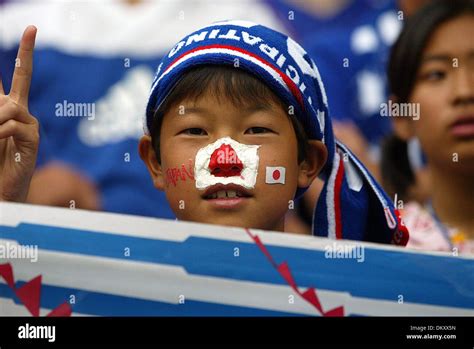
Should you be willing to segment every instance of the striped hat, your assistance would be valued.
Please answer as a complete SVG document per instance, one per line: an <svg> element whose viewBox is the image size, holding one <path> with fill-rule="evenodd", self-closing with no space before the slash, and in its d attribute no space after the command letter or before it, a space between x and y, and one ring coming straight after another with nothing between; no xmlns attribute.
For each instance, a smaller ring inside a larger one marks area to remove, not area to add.
<svg viewBox="0 0 474 349"><path fill-rule="evenodd" d="M154 117L163 117L154 113L164 101L181 77L190 69L200 65L236 65L259 78L286 104L294 106L296 117L300 120L310 139L320 140L326 145L328 152L328 160L319 176L326 182L318 201L313 218L313 234L338 239L349 239L406 245L408 238L408 231L400 222L399 215L392 202L367 170L349 149L335 139L329 114L328 103L323 83L316 64L299 44L287 36L264 26L249 22L234 20L214 23L198 30L178 42L161 61L156 72L146 110L145 133L149 134ZM307 188L299 188L296 196L299 197Z"/></svg>

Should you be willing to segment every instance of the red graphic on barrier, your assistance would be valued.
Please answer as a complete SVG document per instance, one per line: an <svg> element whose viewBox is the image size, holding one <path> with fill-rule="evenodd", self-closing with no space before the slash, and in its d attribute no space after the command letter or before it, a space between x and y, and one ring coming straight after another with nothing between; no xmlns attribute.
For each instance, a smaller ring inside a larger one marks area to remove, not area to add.
<svg viewBox="0 0 474 349"><path fill-rule="evenodd" d="M213 152L210 159L209 168L211 174L217 177L225 177L240 176L243 169L243 165L232 146L228 144L223 144Z"/></svg>
<svg viewBox="0 0 474 349"><path fill-rule="evenodd" d="M168 187L171 182L176 187L178 180L185 181L188 179L194 180L194 173L193 164L192 160L189 160L188 168L183 164L182 163L181 168L177 167L173 168L170 168L166 170L166 175L165 179L166 185Z"/></svg>
<svg viewBox="0 0 474 349"><path fill-rule="evenodd" d="M0 275L18 298L23 305L25 306L32 316L39 317L40 311L41 281L43 277L40 275L34 278L19 288L16 288L13 273L12 267L10 263L0 264ZM64 302L50 312L47 316L50 317L67 317L71 316L72 310L68 302Z"/></svg>
<svg viewBox="0 0 474 349"><path fill-rule="evenodd" d="M286 261L278 265L274 260L268 250L257 235L253 235L247 227L245 230L267 258L273 266L280 274L294 291L301 297L315 307L321 315L326 317L337 316L344 316L344 307L340 306L330 310L324 311L317 295L316 289L312 287L303 292L300 291L291 273L291 271Z"/></svg>

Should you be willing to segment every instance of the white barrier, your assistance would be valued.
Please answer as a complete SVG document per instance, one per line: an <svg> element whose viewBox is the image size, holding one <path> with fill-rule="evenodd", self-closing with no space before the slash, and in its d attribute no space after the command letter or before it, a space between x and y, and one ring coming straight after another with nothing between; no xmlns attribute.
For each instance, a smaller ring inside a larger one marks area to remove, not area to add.
<svg viewBox="0 0 474 349"><path fill-rule="evenodd" d="M0 203L0 315L46 315L55 309L53 314L65 315L72 308L72 315L139 316L175 316L346 315L391 315L426 316L435 315L474 316L474 259L442 253L421 253L403 248L348 241L336 241L312 237L174 221L106 213L7 203Z"/></svg>

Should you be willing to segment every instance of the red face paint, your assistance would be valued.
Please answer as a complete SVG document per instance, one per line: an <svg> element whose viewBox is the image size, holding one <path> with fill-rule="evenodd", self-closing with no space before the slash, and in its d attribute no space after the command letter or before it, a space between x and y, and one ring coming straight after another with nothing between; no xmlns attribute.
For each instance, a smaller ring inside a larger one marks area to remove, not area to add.
<svg viewBox="0 0 474 349"><path fill-rule="evenodd" d="M195 180L194 179L194 173L192 160L190 158L189 163L187 168L183 163L180 167L169 168L166 170L166 174L165 181L167 187L171 182L175 187L180 179L183 183L187 179Z"/></svg>
<svg viewBox="0 0 474 349"><path fill-rule="evenodd" d="M232 146L228 144L222 144L219 148L214 151L210 157L209 168L211 174L217 177L225 177L240 176L243 169L243 165Z"/></svg>

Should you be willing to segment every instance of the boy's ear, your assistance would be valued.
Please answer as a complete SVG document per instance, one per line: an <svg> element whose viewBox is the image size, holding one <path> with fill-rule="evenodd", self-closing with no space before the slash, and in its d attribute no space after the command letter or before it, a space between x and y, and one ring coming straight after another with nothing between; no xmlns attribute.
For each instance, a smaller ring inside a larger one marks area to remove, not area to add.
<svg viewBox="0 0 474 349"><path fill-rule="evenodd" d="M321 170L325 164L327 160L327 155L328 155L326 146L320 141L316 140L308 140L308 147L307 156L305 160L301 162L299 166L298 181L298 187L303 188L309 187L313 181L318 175Z"/></svg>
<svg viewBox="0 0 474 349"><path fill-rule="evenodd" d="M157 159L156 154L153 148L152 144L151 137L147 135L141 137L139 144L139 153L142 160L145 164L152 178L154 187L164 192L165 184L162 168Z"/></svg>
<svg viewBox="0 0 474 349"><path fill-rule="evenodd" d="M412 119L407 117L394 117L396 118L393 118L392 126L393 124L394 133L401 139L405 141L407 141L414 137L415 135L412 122ZM395 95L390 95L389 99L394 103L398 103L398 99Z"/></svg>

